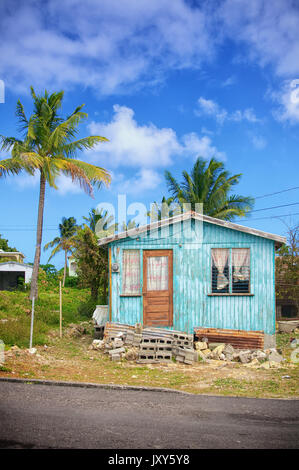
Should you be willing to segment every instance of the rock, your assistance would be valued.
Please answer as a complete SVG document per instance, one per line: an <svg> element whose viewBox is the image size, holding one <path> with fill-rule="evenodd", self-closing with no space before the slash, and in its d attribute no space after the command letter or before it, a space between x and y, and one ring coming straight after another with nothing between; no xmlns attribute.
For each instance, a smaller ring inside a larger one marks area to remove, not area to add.
<svg viewBox="0 0 299 470"><path fill-rule="evenodd" d="M229 361L233 361L234 359L234 355L232 354L226 353L225 356L226 360Z"/></svg>
<svg viewBox="0 0 299 470"><path fill-rule="evenodd" d="M195 342L195 346L196 350L203 350L208 349L208 346L206 342L202 342L198 341L199 342Z"/></svg>
<svg viewBox="0 0 299 470"><path fill-rule="evenodd" d="M222 344L225 348L225 344L223 343L209 342L209 348L212 350L216 349L218 346L222 346Z"/></svg>
<svg viewBox="0 0 299 470"><path fill-rule="evenodd" d="M208 338L206 337L202 337L201 340L201 342L204 342L208 344L209 342Z"/></svg>
<svg viewBox="0 0 299 470"><path fill-rule="evenodd" d="M109 351L109 355L111 356L119 354L118 355L122 354L120 353L125 353L125 348L121 347L123 348L119 348L115 349Z"/></svg>
<svg viewBox="0 0 299 470"><path fill-rule="evenodd" d="M269 361L279 363L283 361L283 357L274 350L274 351L272 350L268 357Z"/></svg>
<svg viewBox="0 0 299 470"><path fill-rule="evenodd" d="M225 347L225 344L222 344L218 345L214 350L213 348L212 354L212 358L215 359L219 359L221 354L222 354Z"/></svg>
<svg viewBox="0 0 299 470"><path fill-rule="evenodd" d="M123 340L119 338L115 338L113 342L112 341L112 345L113 349L120 348L124 345L124 344Z"/></svg>
<svg viewBox="0 0 299 470"><path fill-rule="evenodd" d="M219 356L219 359L222 360L226 360L226 358L225 354L221 353Z"/></svg>
<svg viewBox="0 0 299 470"><path fill-rule="evenodd" d="M241 363L246 364L249 362L250 362L251 358L250 353L246 352L240 352L239 355L239 359Z"/></svg>
<svg viewBox="0 0 299 470"><path fill-rule="evenodd" d="M295 339L295 338L290 342L290 346L293 348L295 348L299 346L299 339Z"/></svg>
<svg viewBox="0 0 299 470"><path fill-rule="evenodd" d="M28 352L33 355L34 354L36 354L37 350L36 348L32 348L28 349Z"/></svg>
<svg viewBox="0 0 299 470"><path fill-rule="evenodd" d="M138 356L138 350L135 348L131 348L125 353L124 358L129 361L133 360L137 360Z"/></svg>
<svg viewBox="0 0 299 470"><path fill-rule="evenodd" d="M234 347L232 345L228 344L226 344L224 348L223 352L226 356L228 354L233 355L235 351Z"/></svg>
<svg viewBox="0 0 299 470"><path fill-rule="evenodd" d="M206 359L210 357L212 352L211 351L210 349L204 349L206 350L201 350L200 352Z"/></svg>
<svg viewBox="0 0 299 470"><path fill-rule="evenodd" d="M267 354L263 351L258 350L258 352L257 350L254 354L256 358L260 361L262 361L266 359L267 358Z"/></svg>
<svg viewBox="0 0 299 470"><path fill-rule="evenodd" d="M299 325L299 321L278 321L278 327L280 332L286 333L290 333L294 331Z"/></svg>
<svg viewBox="0 0 299 470"><path fill-rule="evenodd" d="M99 340L95 339L96 340L93 340L91 347L91 349L98 350L100 350L104 348L105 346L105 344L103 340Z"/></svg>
<svg viewBox="0 0 299 470"><path fill-rule="evenodd" d="M21 349L16 345L13 346L9 349L12 351L17 351Z"/></svg>
<svg viewBox="0 0 299 470"><path fill-rule="evenodd" d="M121 357L120 354L112 354L114 355L110 355L110 357L111 361L116 362L120 361Z"/></svg>

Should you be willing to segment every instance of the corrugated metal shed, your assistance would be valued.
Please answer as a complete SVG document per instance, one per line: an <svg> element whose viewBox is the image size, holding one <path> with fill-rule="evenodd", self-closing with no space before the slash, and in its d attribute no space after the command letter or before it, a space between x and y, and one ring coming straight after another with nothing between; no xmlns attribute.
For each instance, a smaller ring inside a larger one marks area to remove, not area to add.
<svg viewBox="0 0 299 470"><path fill-rule="evenodd" d="M143 323L143 298L142 294L143 276L143 250L167 249L173 251L173 324L172 329L193 333L195 327L204 327L251 331L261 331L274 336L275 330L274 246L283 243L285 238L277 236L263 236L252 232L237 229L228 223L213 223L213 219L203 221L190 216L190 225L180 221L155 230L150 233L148 229L135 233L135 238L115 237L109 241L110 263L119 263L119 272L110 272L110 316L112 321L132 324ZM211 293L211 248L250 248L250 294L243 294L216 295ZM141 275L140 296L122 296L122 254L124 249L140 250Z"/></svg>

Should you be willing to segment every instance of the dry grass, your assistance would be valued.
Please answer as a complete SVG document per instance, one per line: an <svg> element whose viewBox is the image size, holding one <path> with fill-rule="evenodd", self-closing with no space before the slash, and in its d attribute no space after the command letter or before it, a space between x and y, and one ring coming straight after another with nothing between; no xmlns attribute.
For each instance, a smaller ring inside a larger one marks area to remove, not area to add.
<svg viewBox="0 0 299 470"><path fill-rule="evenodd" d="M47 348L38 345L38 355L31 355L23 351L7 354L4 369L0 370L0 377L11 377L34 378L54 380L92 382L106 384L120 384L157 387L167 387L198 394L202 393L209 394L255 397L290 398L299 397L299 365L286 362L281 368L268 370L247 368L239 364L226 364L222 362L216 362L212 364L197 363L191 366L175 363L142 365L124 360L118 363L111 362L107 356L100 352L89 349L92 339L90 335L85 335L80 338L65 338L61 340L55 336L48 337ZM285 347L290 349L285 337ZM281 378L286 375L290 378Z"/></svg>

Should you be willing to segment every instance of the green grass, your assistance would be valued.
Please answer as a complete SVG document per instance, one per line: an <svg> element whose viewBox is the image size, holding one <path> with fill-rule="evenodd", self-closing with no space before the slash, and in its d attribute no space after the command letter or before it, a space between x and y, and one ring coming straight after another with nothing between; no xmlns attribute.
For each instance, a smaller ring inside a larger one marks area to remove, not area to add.
<svg viewBox="0 0 299 470"><path fill-rule="evenodd" d="M11 291L0 291L0 319L9 320L5 322L0 322L0 337L6 346L16 345L20 347L28 347L30 333L31 303L27 292ZM34 338L34 344L38 345L45 344L47 337L47 333L51 330L59 328L59 290L54 288L50 291L41 291L35 305ZM63 326L73 323L86 320L86 318L79 315L77 310L80 303L87 300L89 293L87 289L67 288L63 290Z"/></svg>

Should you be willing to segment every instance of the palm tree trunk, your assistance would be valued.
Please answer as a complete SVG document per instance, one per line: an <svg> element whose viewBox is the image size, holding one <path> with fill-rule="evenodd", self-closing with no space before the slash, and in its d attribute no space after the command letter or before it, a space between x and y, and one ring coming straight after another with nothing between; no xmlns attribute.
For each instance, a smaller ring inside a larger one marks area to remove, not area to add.
<svg viewBox="0 0 299 470"><path fill-rule="evenodd" d="M34 263L31 284L30 299L37 299L38 295L38 276L40 260L41 252L42 233L43 225L43 218L45 197L46 179L41 171L40 180L40 187L39 202L38 213L37 228L36 245Z"/></svg>
<svg viewBox="0 0 299 470"><path fill-rule="evenodd" d="M64 269L63 284L63 288L65 285L66 276L67 266L67 250L65 250L65 260Z"/></svg>

